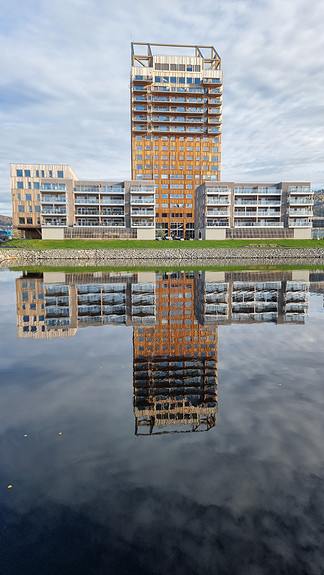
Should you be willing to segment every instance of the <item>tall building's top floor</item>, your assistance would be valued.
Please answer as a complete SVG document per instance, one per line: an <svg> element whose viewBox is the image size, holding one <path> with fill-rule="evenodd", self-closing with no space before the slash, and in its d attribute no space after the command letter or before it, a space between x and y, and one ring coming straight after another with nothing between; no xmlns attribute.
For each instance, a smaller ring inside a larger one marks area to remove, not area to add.
<svg viewBox="0 0 324 575"><path fill-rule="evenodd" d="M132 62L132 66L137 66L151 68L156 69L154 70L200 72L204 70L216 70L221 68L221 58L213 46L191 45L163 44L138 42L133 42L131 46Z"/></svg>

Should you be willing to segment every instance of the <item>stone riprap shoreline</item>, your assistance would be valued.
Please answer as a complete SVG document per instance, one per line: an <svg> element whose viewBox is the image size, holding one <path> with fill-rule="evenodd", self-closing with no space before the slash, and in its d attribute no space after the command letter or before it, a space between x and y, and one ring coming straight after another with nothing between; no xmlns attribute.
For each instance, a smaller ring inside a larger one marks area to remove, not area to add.
<svg viewBox="0 0 324 575"><path fill-rule="evenodd" d="M65 249L44 250L13 248L0 248L0 267L8 267L44 265L59 266L101 266L105 265L130 267L135 266L178 266L203 265L207 266L242 265L252 264L257 265L285 265L294 264L303 265L324 264L324 248L317 248L244 247L240 248L197 248L189 249L185 248L141 249Z"/></svg>

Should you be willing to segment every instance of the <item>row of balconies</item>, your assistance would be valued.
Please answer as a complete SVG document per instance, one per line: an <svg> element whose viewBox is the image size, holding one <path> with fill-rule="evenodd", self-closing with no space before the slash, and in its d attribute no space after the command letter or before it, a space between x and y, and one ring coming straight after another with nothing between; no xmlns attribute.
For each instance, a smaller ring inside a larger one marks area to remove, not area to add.
<svg viewBox="0 0 324 575"><path fill-rule="evenodd" d="M266 195L270 194L271 195L281 195L281 189L275 188L274 187L264 188L258 187L260 188L234 188L234 195L251 195L255 196Z"/></svg>

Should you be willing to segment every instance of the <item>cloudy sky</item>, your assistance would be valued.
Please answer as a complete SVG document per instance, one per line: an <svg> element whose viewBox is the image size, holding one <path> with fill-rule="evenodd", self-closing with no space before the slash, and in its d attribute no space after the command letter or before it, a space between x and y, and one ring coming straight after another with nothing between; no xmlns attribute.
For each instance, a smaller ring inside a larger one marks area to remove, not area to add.
<svg viewBox="0 0 324 575"><path fill-rule="evenodd" d="M320 0L203 0L166 0L155 2L144 0L117 2L110 0L3 0L0 5L0 146L0 213L10 214L9 162L52 163L69 163L81 178L126 178L130 176L130 142L129 97L130 41L144 41L170 43L213 44L221 56L224 78L222 179L250 181L310 180L315 188L324 186L324 3Z"/></svg>

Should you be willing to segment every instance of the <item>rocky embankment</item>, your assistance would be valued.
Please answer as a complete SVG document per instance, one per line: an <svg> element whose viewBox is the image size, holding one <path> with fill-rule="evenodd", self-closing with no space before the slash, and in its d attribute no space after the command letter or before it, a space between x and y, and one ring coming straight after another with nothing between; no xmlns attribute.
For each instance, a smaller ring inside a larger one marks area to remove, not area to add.
<svg viewBox="0 0 324 575"><path fill-rule="evenodd" d="M242 248L195 248L191 249L183 248L143 249L93 249L89 250L75 249L65 249L46 250L11 248L0 248L0 267L12 267L34 265L69 266L101 266L105 265L120 266L129 266L180 265L184 266L197 265L215 266L234 265L246 265L250 263L256 265L281 265L296 264L303 265L324 264L324 248L315 248L246 247Z"/></svg>

